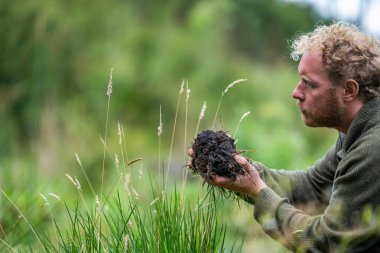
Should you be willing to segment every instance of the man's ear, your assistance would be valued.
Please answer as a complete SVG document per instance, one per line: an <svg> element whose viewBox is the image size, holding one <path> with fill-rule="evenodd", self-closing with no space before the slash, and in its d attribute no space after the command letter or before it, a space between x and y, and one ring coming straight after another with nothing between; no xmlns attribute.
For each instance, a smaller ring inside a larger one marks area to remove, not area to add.
<svg viewBox="0 0 380 253"><path fill-rule="evenodd" d="M353 79L347 79L343 85L343 88L344 92L343 97L344 101L351 101L355 99L358 96L359 92L359 86L358 82Z"/></svg>

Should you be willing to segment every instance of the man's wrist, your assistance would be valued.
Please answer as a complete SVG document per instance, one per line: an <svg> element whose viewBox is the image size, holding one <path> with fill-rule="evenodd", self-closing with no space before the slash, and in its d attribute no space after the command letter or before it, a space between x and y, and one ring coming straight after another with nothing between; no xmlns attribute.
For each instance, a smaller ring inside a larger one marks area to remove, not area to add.
<svg viewBox="0 0 380 253"><path fill-rule="evenodd" d="M261 191L263 189L267 186L264 181L262 181L261 179L257 181L252 189L249 194L253 196L257 196Z"/></svg>

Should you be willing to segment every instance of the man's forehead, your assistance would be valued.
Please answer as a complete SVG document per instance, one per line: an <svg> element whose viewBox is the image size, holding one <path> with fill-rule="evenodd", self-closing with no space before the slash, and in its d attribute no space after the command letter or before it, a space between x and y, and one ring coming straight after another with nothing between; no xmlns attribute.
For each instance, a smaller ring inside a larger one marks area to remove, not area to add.
<svg viewBox="0 0 380 253"><path fill-rule="evenodd" d="M300 63L299 61L298 69L299 73L309 69L316 69L321 71L324 70L323 64L322 61L322 55L321 51L316 51L312 50L314 51L305 51L301 58Z"/></svg>

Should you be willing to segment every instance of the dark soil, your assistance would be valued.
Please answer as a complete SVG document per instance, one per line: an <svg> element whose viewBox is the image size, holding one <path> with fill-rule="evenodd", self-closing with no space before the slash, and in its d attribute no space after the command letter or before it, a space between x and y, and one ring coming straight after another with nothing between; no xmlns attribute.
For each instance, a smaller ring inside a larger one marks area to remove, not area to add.
<svg viewBox="0 0 380 253"><path fill-rule="evenodd" d="M217 175L229 178L236 180L237 175L245 173L244 171L234 159L233 156L237 154L236 147L232 138L227 135L225 131L219 131L205 130L196 137L192 146L194 152L194 156L191 163L191 166L194 172L199 174L206 180L210 179L210 177Z"/></svg>

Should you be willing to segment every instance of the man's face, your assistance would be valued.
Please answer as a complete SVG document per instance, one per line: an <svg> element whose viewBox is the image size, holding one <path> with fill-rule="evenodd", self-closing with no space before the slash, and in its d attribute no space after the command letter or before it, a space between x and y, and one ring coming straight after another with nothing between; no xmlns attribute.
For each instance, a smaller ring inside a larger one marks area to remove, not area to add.
<svg viewBox="0 0 380 253"><path fill-rule="evenodd" d="M298 71L300 76L300 80L293 92L291 96L299 102L297 104L301 111L303 120L306 125L312 127L325 127L338 128L342 121L345 109L342 99L340 95L342 90L339 86L334 86L330 80L322 64L322 58L320 53L309 52L305 52L299 64Z"/></svg>

